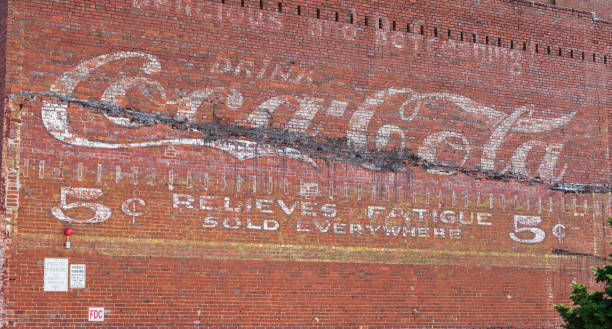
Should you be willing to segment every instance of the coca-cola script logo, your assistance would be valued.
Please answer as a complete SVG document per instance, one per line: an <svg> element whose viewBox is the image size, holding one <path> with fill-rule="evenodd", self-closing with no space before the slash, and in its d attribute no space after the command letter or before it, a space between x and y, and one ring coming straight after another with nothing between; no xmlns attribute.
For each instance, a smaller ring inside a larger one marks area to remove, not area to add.
<svg viewBox="0 0 612 329"><path fill-rule="evenodd" d="M575 111L556 117L550 117L551 112L538 111L525 107L515 108L508 114L476 102L466 97L448 93L418 93L410 89L390 87L373 93L351 113L345 137L351 149L358 153L385 149L393 141L399 145L400 153L412 147L419 157L431 163L441 163L439 150L442 146L461 155L453 160L456 167L468 167L538 178L548 181L560 181L566 172L567 165L556 168L564 143L546 142L540 137L528 138L509 152L511 156L502 166L495 161L507 136L514 133L527 134L547 134L567 124L574 117ZM70 97L79 83L83 82L99 68L110 63L126 59L138 59L144 62L139 68L139 75L123 77L109 85L102 95L99 102L119 106L118 98L125 96L129 88L140 85L159 93L167 106L178 108L176 115L185 120L195 120L195 115L205 99L225 88L224 105L235 111L243 109L243 94L239 89L220 87L191 91L188 95L175 99L169 99L163 86L152 78L152 74L161 72L161 64L157 56L138 52L117 52L88 60L62 75L50 89L50 93ZM268 155L284 156L302 160L316 166L316 162L298 149L287 146L265 145L243 139L208 140L201 138L164 138L142 141L115 142L78 135L71 127L68 118L68 103L60 99L44 99L41 112L42 120L49 133L58 140L72 145L109 149L149 147L165 145L183 145L206 146L224 151L241 160ZM314 97L281 95L268 98L251 111L244 123L252 129L268 127L272 123L274 113L282 104L294 106L291 119L283 126L289 132L313 136L311 125L316 115L323 114L339 120L344 117L349 103L340 99L325 99ZM478 133L468 137L450 124L442 130L431 133L414 145L414 137L410 132L423 126L421 121L440 113L429 109L428 105L441 103L452 104L457 120L464 126L479 126ZM390 120L373 129L374 117L380 107L399 97L404 101L392 110L399 120ZM128 118L103 113L113 125L127 129L144 126ZM534 149L539 149L539 164L530 170L525 162ZM473 159L469 165L467 159Z"/></svg>

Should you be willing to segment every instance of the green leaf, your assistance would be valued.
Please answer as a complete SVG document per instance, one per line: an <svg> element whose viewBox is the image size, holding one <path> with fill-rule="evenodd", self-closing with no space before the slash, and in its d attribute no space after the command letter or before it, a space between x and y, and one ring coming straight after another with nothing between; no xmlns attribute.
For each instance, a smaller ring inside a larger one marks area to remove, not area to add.
<svg viewBox="0 0 612 329"><path fill-rule="evenodd" d="M559 313L564 322L563 327L567 329L608 329L612 328L612 265L606 265L599 267L593 267L592 271L595 277L596 282L605 283L605 287L604 291L589 291L585 284L574 284L570 285L572 292L569 299L573 301L574 307L563 305L554 305L555 310ZM607 221L612 227L612 216Z"/></svg>

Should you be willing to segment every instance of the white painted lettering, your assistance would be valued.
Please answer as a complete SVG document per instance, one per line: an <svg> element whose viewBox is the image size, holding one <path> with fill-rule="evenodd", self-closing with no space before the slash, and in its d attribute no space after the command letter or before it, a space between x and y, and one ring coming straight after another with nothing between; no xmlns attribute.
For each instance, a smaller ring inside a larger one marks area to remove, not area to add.
<svg viewBox="0 0 612 329"><path fill-rule="evenodd" d="M195 200L191 195L185 194L180 194L174 193L173 196L173 208L179 208L180 205L184 206L185 208L192 209L194 208L192 204Z"/></svg>
<svg viewBox="0 0 612 329"><path fill-rule="evenodd" d="M203 210L213 211L217 210L217 208L210 205L208 203L218 198L215 196L200 196L199 201L200 209Z"/></svg>
<svg viewBox="0 0 612 329"><path fill-rule="evenodd" d="M265 213L272 214L273 212L272 208L271 210L270 208L273 203L273 201L268 199L256 199L256 207L260 212Z"/></svg>
<svg viewBox="0 0 612 329"><path fill-rule="evenodd" d="M367 216L371 221L375 220L375 217L379 215L383 215L383 211L387 208L383 207L377 206L368 206L367 211Z"/></svg>
<svg viewBox="0 0 612 329"><path fill-rule="evenodd" d="M314 210L313 206L316 206L317 204L318 203L308 202L302 201L301 203L300 201L301 211L301 215L304 216L310 216L314 217L318 215L316 213Z"/></svg>
<svg viewBox="0 0 612 329"><path fill-rule="evenodd" d="M346 224L342 223L334 223L333 226L333 233L336 234L345 234L346 232Z"/></svg>
<svg viewBox="0 0 612 329"><path fill-rule="evenodd" d="M212 217L208 216L210 217L205 217L203 220L203 224L201 225L205 228L216 228L218 225L218 221L216 217Z"/></svg>
<svg viewBox="0 0 612 329"><path fill-rule="evenodd" d="M332 218L336 217L337 213L336 205L334 204L324 204L321 208L321 212L323 216L327 217Z"/></svg>
<svg viewBox="0 0 612 329"><path fill-rule="evenodd" d="M491 217L493 215L489 213L477 213L477 224L480 225L492 225L492 223L490 222L485 221L486 219Z"/></svg>

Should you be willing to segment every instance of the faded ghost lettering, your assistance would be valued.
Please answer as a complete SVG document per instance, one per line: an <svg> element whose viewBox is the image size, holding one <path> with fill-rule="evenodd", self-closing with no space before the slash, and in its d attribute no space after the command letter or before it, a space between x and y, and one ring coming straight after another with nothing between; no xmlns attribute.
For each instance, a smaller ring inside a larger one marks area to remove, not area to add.
<svg viewBox="0 0 612 329"><path fill-rule="evenodd" d="M48 132L57 139L72 145L112 149L138 147L148 147L164 145L196 145L207 146L225 151L242 160L258 156L272 155L285 156L312 162L297 151L286 147L280 149L272 146L258 146L255 142L240 140L231 140L207 142L199 138L185 139L165 139L153 141L122 143L114 143L91 140L74 134L70 128L67 110L69 105L60 101L44 100L41 110L41 117ZM103 55L82 63L73 70L64 74L55 84L51 86L50 92L70 96L78 84L86 79L96 68L118 60L127 58L144 59L145 63L141 66L141 71L144 77L122 80L124 85L120 82L114 84L109 87L119 94L124 93L126 88L130 85L138 83L139 85L149 81L147 75L160 72L161 65L155 56L134 52L121 52L110 55ZM191 95L197 99L202 99L210 93L209 88L204 91L196 91ZM111 117L108 119L119 125L131 127L132 124L118 118ZM106 99L112 103L113 99L108 92ZM178 104L172 100L165 104ZM182 113L190 113L190 109L185 109ZM159 85L153 83L154 87Z"/></svg>
<svg viewBox="0 0 612 329"><path fill-rule="evenodd" d="M493 213L456 211L442 208L434 209L407 208L399 204L390 207L370 205L365 207L361 217L338 216L337 205L332 203L320 204L316 202L303 200L286 201L281 199L265 198L246 199L216 195L202 195L198 197L190 194L171 193L171 211L201 215L201 227L205 229L220 229L232 231L248 230L255 231L281 231L281 223L294 222L295 232L354 236L352 237L371 236L407 238L461 238L464 229L489 229L486 227L499 226L501 221L493 221ZM111 209L97 200L104 195L102 189L61 187L59 206L51 208L51 213L57 220L86 224L93 224L103 222L111 218ZM540 216L514 215L514 228L509 233L510 240L526 244L534 244L543 242L546 236L545 231L538 226L543 222ZM147 211L138 211L137 207L147 206L146 200L133 197L125 200L120 207L124 214L132 218L133 225L136 217L146 215ZM68 217L70 209L88 209L93 215L86 219ZM559 222L551 229L552 235L561 240L565 237L567 228Z"/></svg>
<svg viewBox="0 0 612 329"><path fill-rule="evenodd" d="M251 212L291 217L292 215L310 217L322 217L335 218L338 212L336 204L331 203L319 204L315 202L300 200L291 200L259 198L238 200L232 197L224 197L213 195L207 195L195 196L188 194L172 193L172 208L177 209L193 210L212 211L222 211L230 213L242 213Z"/></svg>
<svg viewBox="0 0 612 329"><path fill-rule="evenodd" d="M469 156L470 150L469 141L462 135L458 133L446 131L442 132L436 133L431 135L426 138L423 144L419 149L418 153L423 159L433 163L438 162L436 158L437 149L437 145L443 142L448 146L455 150L456 150L466 153L459 163L451 164L458 166L464 166ZM452 139L457 140L457 142L453 143Z"/></svg>
<svg viewBox="0 0 612 329"><path fill-rule="evenodd" d="M275 31L281 29L283 25L279 17L273 13L267 13L251 10L239 10L230 6L226 6L219 3L214 3L190 0L133 0L132 5L138 9L171 9L181 15L186 15L189 17L197 18L207 22L213 22L217 24L227 21L233 21L237 24L246 24L253 26L267 28Z"/></svg>
<svg viewBox="0 0 612 329"><path fill-rule="evenodd" d="M513 134L548 134L570 122L576 112L570 112L551 118L533 109L520 107L506 113L478 103L466 97L447 93L418 93L411 89L393 87L373 92L349 117L344 116L349 104L342 99L327 99L307 96L273 95L251 110L244 108L246 93L240 90L240 85L230 88L212 86L193 91L184 91L174 100L165 92L166 88L152 78L152 74L161 72L161 64L156 56L135 52L118 52L85 61L72 70L62 75L50 88L51 93L70 97L77 86L102 66L115 65L120 59L131 59L140 64L137 76L124 77L110 84L101 96L102 102L118 105L130 90L140 89L146 100L162 109L172 108L180 119L194 120L204 100L210 97L217 98L231 111L251 111L243 123L254 129L265 129L271 125L279 108L289 107L289 118L283 126L287 132L312 136L320 134L319 127L313 128L312 124L316 117L322 115L349 119L345 139L354 152L388 151L394 150L402 156L408 148L416 150L419 156L430 163L464 167L470 163L480 165L478 169L511 173L527 177L539 177L550 182L560 181L566 172L567 164L559 168L558 163L565 144L547 142L540 139L529 139L514 149L502 151L512 157L503 166L498 163L498 157L507 137ZM216 139L167 137L156 140L132 141L123 139L115 142L106 138L102 140L80 136L70 126L67 102L44 98L41 115L45 127L54 138L70 145L110 149L181 145L206 146L227 152L240 160L272 155L299 159L316 167L316 162L299 150L288 147L262 144L239 138ZM439 106L449 106L464 122L482 122L482 137L474 138L461 132L448 129L430 133L420 141L414 141L414 127L422 126L423 115L439 115ZM212 66L211 71L230 74L252 74L252 66L240 61L236 64L220 56ZM143 125L123 117L107 114L106 119L118 129L137 127L144 129ZM399 120L378 118L386 112L377 110L384 108L392 108ZM527 169L528 158L543 153L535 170ZM291 72L275 69L271 75L291 78ZM377 169L375 164L363 163L363 167ZM475 154L481 155L479 161L469 161ZM455 155L449 159L447 150ZM288 213L294 210L286 204ZM441 158L441 149L447 154Z"/></svg>
<svg viewBox="0 0 612 329"><path fill-rule="evenodd" d="M51 208L51 214L56 218L62 221L78 223L90 223L90 224L103 222L110 219L112 213L110 208L107 206L99 203L91 202L104 196L101 189L93 188L67 187L61 187L60 196L60 206ZM93 211L94 213L91 217L84 219L73 218L66 215L66 210L84 208ZM78 201L68 203L68 196L78 200L85 200L90 202Z"/></svg>
<svg viewBox="0 0 612 329"><path fill-rule="evenodd" d="M227 74L252 79L266 79L275 80L292 83L312 83L312 72L298 65L284 63L272 63L268 60L264 59L260 61L256 62L252 60L227 58L229 57L218 55L209 70L212 74Z"/></svg>
<svg viewBox="0 0 612 329"><path fill-rule="evenodd" d="M540 147L545 149L544 159L537 169L537 176L538 176L547 181L560 181L563 177L567 168L567 163L556 178L554 172L559 155L563 147L563 144L556 144L558 143L548 145L539 141L533 140L524 143L516 150L511 159L509 164L502 172L509 171L526 177L533 176L525 166L528 154L535 147Z"/></svg>
<svg viewBox="0 0 612 329"><path fill-rule="evenodd" d="M202 227L210 229L221 227L228 230L235 230L244 229L248 230L271 231L276 231L280 228L280 224L277 220L271 219L256 220L249 218L243 219L236 217L228 217L221 219L217 217L213 216L207 216L202 219Z"/></svg>
<svg viewBox="0 0 612 329"><path fill-rule="evenodd" d="M523 66L523 55L520 50L475 43L460 42L450 39L431 38L416 34L407 34L403 31L396 31L385 29L377 29L375 32L375 45L378 47L388 47L398 49L403 49L407 55L415 55L424 51L430 53L445 54L451 58L461 58L467 60L476 60L482 63L501 63L506 65L506 70L513 75L518 75L522 74Z"/></svg>
<svg viewBox="0 0 612 329"><path fill-rule="evenodd" d="M514 241L529 244L533 244L542 242L545 239L546 235L544 231L541 228L537 227L542 221L539 216L514 215L514 231L509 233L510 238Z"/></svg>

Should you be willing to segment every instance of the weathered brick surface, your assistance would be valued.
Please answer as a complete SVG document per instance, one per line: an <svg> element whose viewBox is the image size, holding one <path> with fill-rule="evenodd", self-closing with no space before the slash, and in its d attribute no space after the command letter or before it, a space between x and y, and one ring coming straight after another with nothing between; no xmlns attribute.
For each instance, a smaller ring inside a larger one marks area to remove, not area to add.
<svg viewBox="0 0 612 329"><path fill-rule="evenodd" d="M6 103L2 169L7 233L3 298L6 325L27 328L150 328L233 327L328 328L557 328L561 324L551 305L567 301L569 282L591 282L590 266L601 263L610 250L605 218L611 214L609 144L612 119L610 81L612 27L586 13L523 1L308 1L270 2L227 0L220 2L188 0L70 1L8 1L6 56ZM67 258L71 264L86 264L86 288L54 293L43 289L44 258ZM105 322L88 322L88 307L105 307ZM72 227L71 249L64 248L63 228Z"/></svg>
<svg viewBox="0 0 612 329"><path fill-rule="evenodd" d="M0 122L4 122L4 112L5 90L5 76L6 68L5 64L6 60L6 36L7 16L8 4L5 0L4 2L0 3L0 26L4 27L0 31L0 78L0 117ZM4 139L5 133L0 135L0 139L3 140ZM3 191L3 186L0 190ZM0 156L0 162L1 160L1 154Z"/></svg>
<svg viewBox="0 0 612 329"><path fill-rule="evenodd" d="M609 1L603 0L557 0L553 3L558 6L563 7L575 9L588 11L593 13L594 17L608 21L612 21L612 5Z"/></svg>

